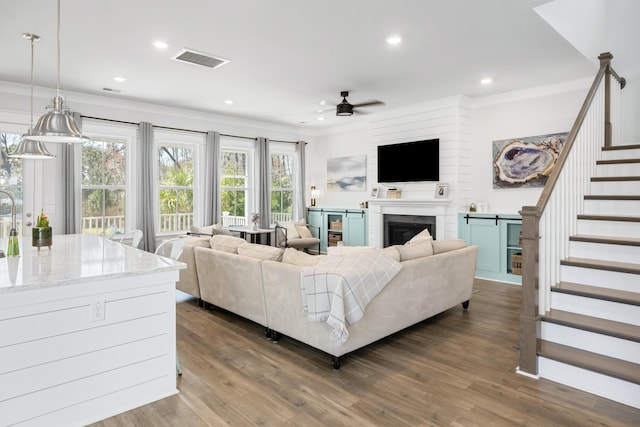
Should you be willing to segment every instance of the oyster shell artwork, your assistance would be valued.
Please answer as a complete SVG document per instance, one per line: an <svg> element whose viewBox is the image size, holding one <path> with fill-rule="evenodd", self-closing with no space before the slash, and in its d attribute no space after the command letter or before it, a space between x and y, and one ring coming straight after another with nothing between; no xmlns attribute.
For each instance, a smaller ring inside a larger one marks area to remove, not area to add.
<svg viewBox="0 0 640 427"><path fill-rule="evenodd" d="M494 141L494 163L494 188L502 188L528 186L543 186L552 170L563 146L567 134L558 134L524 138L514 140Z"/></svg>

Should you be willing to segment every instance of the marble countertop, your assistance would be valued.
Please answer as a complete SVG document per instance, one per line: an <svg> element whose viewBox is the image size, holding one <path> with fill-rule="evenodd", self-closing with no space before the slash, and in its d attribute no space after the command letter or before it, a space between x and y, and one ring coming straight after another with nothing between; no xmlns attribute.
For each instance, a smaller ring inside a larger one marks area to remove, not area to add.
<svg viewBox="0 0 640 427"><path fill-rule="evenodd" d="M73 284L102 279L134 276L154 272L158 272L185 268L185 264L124 245L96 235L86 234L77 234L73 235L54 235L51 249L44 247L39 251L31 245L31 238L20 238L20 257L0 257L0 294L10 292ZM0 238L0 246L6 253L7 238Z"/></svg>

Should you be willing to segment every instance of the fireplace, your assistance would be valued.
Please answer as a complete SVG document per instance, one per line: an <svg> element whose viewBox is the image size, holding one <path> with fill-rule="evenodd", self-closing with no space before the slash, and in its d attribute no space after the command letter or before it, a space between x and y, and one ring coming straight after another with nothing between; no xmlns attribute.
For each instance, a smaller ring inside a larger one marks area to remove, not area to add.
<svg viewBox="0 0 640 427"><path fill-rule="evenodd" d="M426 228L435 240L436 232L436 216L412 215L383 214L383 247L386 247L398 244L404 244L417 234Z"/></svg>

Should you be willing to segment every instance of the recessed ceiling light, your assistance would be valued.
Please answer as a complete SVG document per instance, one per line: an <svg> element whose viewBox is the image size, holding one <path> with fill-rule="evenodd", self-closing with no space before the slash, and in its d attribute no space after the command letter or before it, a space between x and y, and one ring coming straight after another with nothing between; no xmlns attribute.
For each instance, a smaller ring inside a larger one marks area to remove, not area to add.
<svg viewBox="0 0 640 427"><path fill-rule="evenodd" d="M322 117L318 117L317 119L318 121L322 121L326 118Z"/></svg>
<svg viewBox="0 0 640 427"><path fill-rule="evenodd" d="M119 76L117 76L113 78L114 81L119 82L121 83L126 81L127 79L123 77Z"/></svg>
<svg viewBox="0 0 640 427"><path fill-rule="evenodd" d="M386 37L386 43L390 45L397 45L401 43L402 42L402 38L401 36L396 34L393 34Z"/></svg>
<svg viewBox="0 0 640 427"><path fill-rule="evenodd" d="M224 103L230 105L234 104L234 101L229 99L228 99L224 101Z"/></svg>
<svg viewBox="0 0 640 427"><path fill-rule="evenodd" d="M323 113L324 110L320 109L316 111L318 112L316 113Z"/></svg>
<svg viewBox="0 0 640 427"><path fill-rule="evenodd" d="M161 49L165 49L169 47L169 46L166 42L162 41L157 41L153 42L153 44L156 48Z"/></svg>
<svg viewBox="0 0 640 427"><path fill-rule="evenodd" d="M484 78L479 82L483 85L487 85L492 83L493 79L491 78Z"/></svg>
<svg viewBox="0 0 640 427"><path fill-rule="evenodd" d="M322 106L326 105L326 101L325 100L321 100L319 104Z"/></svg>

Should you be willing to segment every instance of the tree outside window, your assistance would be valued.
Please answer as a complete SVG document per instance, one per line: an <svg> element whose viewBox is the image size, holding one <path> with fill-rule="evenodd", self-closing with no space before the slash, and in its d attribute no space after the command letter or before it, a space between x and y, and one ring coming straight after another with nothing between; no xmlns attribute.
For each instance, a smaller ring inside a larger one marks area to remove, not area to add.
<svg viewBox="0 0 640 427"><path fill-rule="evenodd" d="M222 170L221 183L221 208L223 225L243 225L247 224L247 213L248 176L248 153L241 151L229 151L223 150L221 153L221 166Z"/></svg>
<svg viewBox="0 0 640 427"><path fill-rule="evenodd" d="M115 225L118 231L122 233L126 231L125 214L126 176L126 141L121 139L97 138L82 144L82 181L81 185L82 199L82 233L100 234L104 228Z"/></svg>
<svg viewBox="0 0 640 427"><path fill-rule="evenodd" d="M272 179L271 186L271 221L290 221L293 217L293 184L294 180L293 173L294 155L287 153L273 153L271 156L271 175Z"/></svg>
<svg viewBox="0 0 640 427"><path fill-rule="evenodd" d="M0 189L10 192L16 201L17 225L18 230L22 228L23 194L23 164L22 159L15 158L11 158L7 155L14 151L21 139L21 135L9 133L0 133ZM11 217L12 207L10 199L2 194L0 197L0 237L8 237L11 226Z"/></svg>
<svg viewBox="0 0 640 427"><path fill-rule="evenodd" d="M159 232L164 233L188 231L193 223L194 169L194 149L177 146L164 145L159 148L159 183L160 219Z"/></svg>

